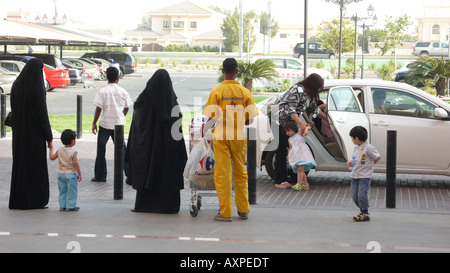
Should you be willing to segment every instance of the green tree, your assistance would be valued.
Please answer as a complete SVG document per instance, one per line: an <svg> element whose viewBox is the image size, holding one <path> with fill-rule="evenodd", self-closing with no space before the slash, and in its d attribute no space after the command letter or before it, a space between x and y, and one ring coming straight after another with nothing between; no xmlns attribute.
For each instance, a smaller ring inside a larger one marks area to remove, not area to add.
<svg viewBox="0 0 450 273"><path fill-rule="evenodd" d="M332 22L322 22L319 27L317 34L317 39L319 40L323 47L329 50L332 50L338 54L339 52L340 23L340 19L333 19ZM354 51L354 25L353 21L347 19L343 19L342 24L342 53Z"/></svg>
<svg viewBox="0 0 450 273"><path fill-rule="evenodd" d="M262 12L259 18L260 33L264 35L268 35L269 33L269 17L267 12ZM274 38L277 34L279 30L279 27L278 22L273 21L273 19L272 18L272 23L270 24L271 32L271 38Z"/></svg>
<svg viewBox="0 0 450 273"><path fill-rule="evenodd" d="M380 39L384 41L383 47L376 43L376 47L380 49L383 56L389 52L387 51L391 51L391 54L396 54L396 49L397 45L403 45L402 41L406 39L409 36L405 32L408 26L410 26L412 23L409 16L405 14L402 16L395 19L391 16L387 18L384 30L382 32Z"/></svg>
<svg viewBox="0 0 450 273"><path fill-rule="evenodd" d="M447 80L450 76L450 61L446 61L443 56L440 58L435 58L424 55L412 63L411 69L406 78L406 82L415 85L420 82L424 83L428 78L434 81L437 94L445 97L445 93L447 85Z"/></svg>
<svg viewBox="0 0 450 273"><path fill-rule="evenodd" d="M226 17L223 22L221 29L224 36L226 38L224 42L224 51L233 52L239 51L239 11L237 7L234 12L226 11L225 13ZM248 32L250 28L250 51L256 43L256 38L254 34L254 28L252 24L257 16L254 11L250 11L243 15L243 44L246 45L248 44ZM244 46L242 51L247 52L247 46Z"/></svg>

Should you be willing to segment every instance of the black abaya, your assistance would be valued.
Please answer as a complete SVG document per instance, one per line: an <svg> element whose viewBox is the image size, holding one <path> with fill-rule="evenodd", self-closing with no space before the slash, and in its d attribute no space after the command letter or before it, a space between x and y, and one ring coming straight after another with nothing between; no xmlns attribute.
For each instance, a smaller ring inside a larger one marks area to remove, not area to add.
<svg viewBox="0 0 450 273"><path fill-rule="evenodd" d="M13 157L9 207L11 209L38 209L43 208L48 204L49 198L49 178L48 176L46 142L52 141L52 134L48 116L46 101L46 92L44 87L43 74L43 65L41 61L37 59L30 59L14 83L11 92L11 110L13 118L12 131L12 147Z"/></svg>
<svg viewBox="0 0 450 273"><path fill-rule="evenodd" d="M134 110L125 157L129 165L128 180L137 191L134 211L139 212L170 213L178 213L180 206L180 190L184 188L183 172L187 159L186 147L181 130L181 122L182 116L179 112L172 118L172 110L175 106L179 108L170 77L166 70L160 69L152 76L143 92L139 96L134 105Z"/></svg>

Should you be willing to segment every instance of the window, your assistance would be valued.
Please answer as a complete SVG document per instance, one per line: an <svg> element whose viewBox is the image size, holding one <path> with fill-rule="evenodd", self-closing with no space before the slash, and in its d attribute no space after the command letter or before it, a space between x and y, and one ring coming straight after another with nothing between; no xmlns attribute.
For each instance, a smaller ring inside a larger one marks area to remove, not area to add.
<svg viewBox="0 0 450 273"><path fill-rule="evenodd" d="M434 118L434 112L435 106L424 100L412 94L407 93L402 91L386 89L376 88L372 88L372 95L374 106L375 113L379 114L383 114L403 116L426 118Z"/></svg>
<svg viewBox="0 0 450 273"><path fill-rule="evenodd" d="M330 96L328 108L330 110L338 111L357 112L361 112L358 105L357 100L353 91L350 87L335 87L337 88L332 88L330 91Z"/></svg>
<svg viewBox="0 0 450 273"><path fill-rule="evenodd" d="M438 42L434 42L433 44L433 48L439 48L440 47L440 43Z"/></svg>
<svg viewBox="0 0 450 273"><path fill-rule="evenodd" d="M440 34L440 26L438 25L434 25L432 28L432 34Z"/></svg>
<svg viewBox="0 0 450 273"><path fill-rule="evenodd" d="M170 29L170 21L163 21L163 29Z"/></svg>
<svg viewBox="0 0 450 273"><path fill-rule="evenodd" d="M292 69L301 70L303 68L301 64L293 60L286 60L286 65L288 69Z"/></svg>
<svg viewBox="0 0 450 273"><path fill-rule="evenodd" d="M173 21L173 28L178 29L184 29L184 23L186 22L182 21Z"/></svg>
<svg viewBox="0 0 450 273"><path fill-rule="evenodd" d="M190 21L190 29L197 29L197 21Z"/></svg>
<svg viewBox="0 0 450 273"><path fill-rule="evenodd" d="M280 34L280 38L287 38L287 34Z"/></svg>
<svg viewBox="0 0 450 273"><path fill-rule="evenodd" d="M280 68L284 68L284 61L281 59L272 59L272 60L277 67Z"/></svg>

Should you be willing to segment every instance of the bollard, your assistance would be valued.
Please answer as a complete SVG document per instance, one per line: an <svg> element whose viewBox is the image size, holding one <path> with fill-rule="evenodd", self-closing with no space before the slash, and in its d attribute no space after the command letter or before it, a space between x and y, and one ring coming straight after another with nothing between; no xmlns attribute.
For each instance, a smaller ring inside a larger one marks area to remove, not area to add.
<svg viewBox="0 0 450 273"><path fill-rule="evenodd" d="M6 127L4 124L4 122L6 118L6 94L2 93L1 96L1 107L0 112L1 112L0 116L1 120L0 118L1 126L0 124L1 130L1 138L5 138L6 136Z"/></svg>
<svg viewBox="0 0 450 273"><path fill-rule="evenodd" d="M257 179L256 170L256 128L247 128L247 165L248 183L248 187L249 203L252 205L256 204L256 183Z"/></svg>
<svg viewBox="0 0 450 273"><path fill-rule="evenodd" d="M114 136L114 200L123 200L123 181L124 159L124 125L115 125Z"/></svg>
<svg viewBox="0 0 450 273"><path fill-rule="evenodd" d="M396 174L397 152L397 131L393 130L387 130L387 147L386 170L386 208L396 208Z"/></svg>
<svg viewBox="0 0 450 273"><path fill-rule="evenodd" d="M82 95L77 95L77 133L77 139L80 139L82 136Z"/></svg>

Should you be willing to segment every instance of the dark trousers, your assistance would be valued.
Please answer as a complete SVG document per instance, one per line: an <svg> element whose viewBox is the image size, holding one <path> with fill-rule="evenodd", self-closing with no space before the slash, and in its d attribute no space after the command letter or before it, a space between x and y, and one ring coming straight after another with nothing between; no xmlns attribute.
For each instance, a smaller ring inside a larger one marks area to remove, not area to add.
<svg viewBox="0 0 450 273"><path fill-rule="evenodd" d="M106 179L107 173L107 167L105 155L106 155L106 145L110 136L114 143L114 130L106 129L100 126L97 135L97 152L94 171L96 179ZM125 160L124 165L125 176L129 175L128 174L128 165ZM124 144L124 153L125 155L126 148L125 141Z"/></svg>
<svg viewBox="0 0 450 273"><path fill-rule="evenodd" d="M288 176L287 157L289 144L288 140L289 138L285 133L281 124L279 127L278 137L278 147L276 151L275 158L275 184L279 184L285 181L288 181Z"/></svg>

